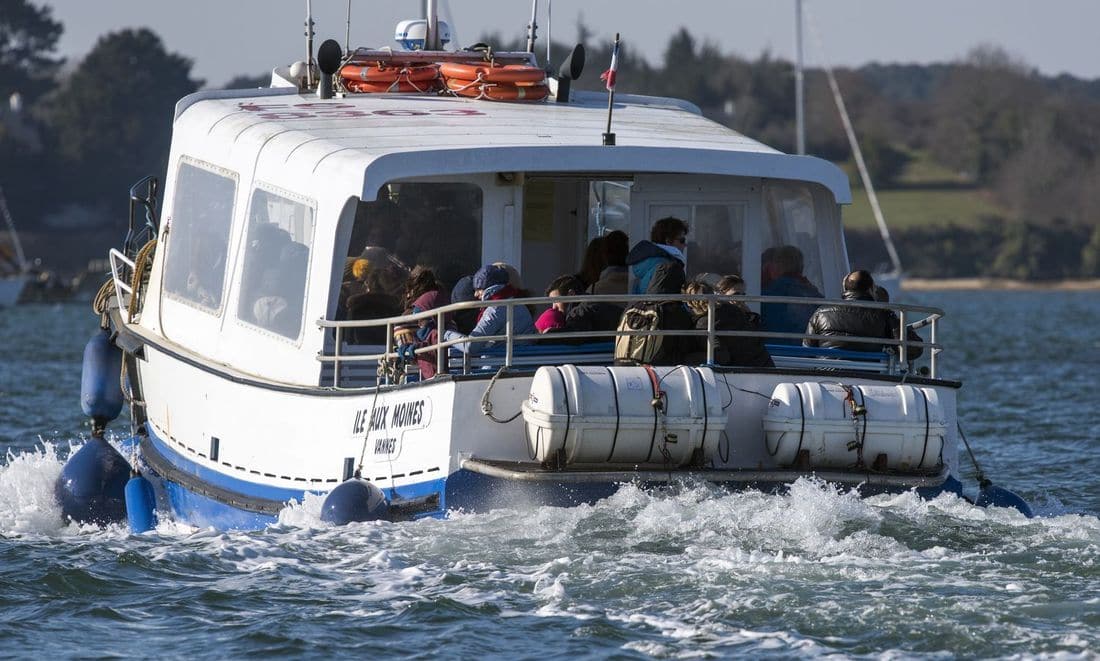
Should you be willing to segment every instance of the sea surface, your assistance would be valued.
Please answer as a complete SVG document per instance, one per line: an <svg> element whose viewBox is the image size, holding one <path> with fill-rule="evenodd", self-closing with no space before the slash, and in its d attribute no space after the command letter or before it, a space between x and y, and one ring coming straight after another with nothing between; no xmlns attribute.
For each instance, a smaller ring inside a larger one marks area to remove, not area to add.
<svg viewBox="0 0 1100 661"><path fill-rule="evenodd" d="M318 521L319 497L285 508L278 524L260 532L222 532L165 521L150 534L62 524L51 490L65 457L89 435L79 407L81 350L98 321L84 305L28 306L0 311L0 657L125 656L211 658L251 656L529 658L817 657L1097 657L1100 643L1100 294L1085 292L918 292L904 298L945 308L943 373L966 382L959 401L962 422L982 468L994 481L1023 495L1041 516L1028 520L1013 510L983 510L951 495L925 502L911 493L864 499L813 480L798 481L787 494L727 493L700 483L649 492L629 485L602 502L568 509L523 507L406 523L372 523L333 528ZM967 484L973 488L973 469L965 458Z"/></svg>

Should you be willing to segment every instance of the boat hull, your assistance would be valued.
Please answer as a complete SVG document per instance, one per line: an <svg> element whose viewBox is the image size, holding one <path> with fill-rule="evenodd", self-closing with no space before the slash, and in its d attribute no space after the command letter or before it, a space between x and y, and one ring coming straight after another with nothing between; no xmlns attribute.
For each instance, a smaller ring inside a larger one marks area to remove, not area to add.
<svg viewBox="0 0 1100 661"><path fill-rule="evenodd" d="M19 300L25 287L29 279L26 275L15 275L13 276L0 277L0 307L6 307L15 305Z"/></svg>
<svg viewBox="0 0 1100 661"><path fill-rule="evenodd" d="M606 498L626 482L647 485L700 481L735 489L776 490L809 475L869 494L917 488L933 495L958 467L954 427L956 383L924 381L939 392L950 424L941 463L935 470L905 473L781 466L768 453L762 423L771 403L768 394L780 383L808 379L842 380L853 385L897 385L897 378L864 374L731 370L719 373L721 411L726 420L722 441L703 471L698 462L678 468L661 464L544 466L530 457L523 416L497 423L481 412L487 398L499 417L519 411L532 390L532 371L447 376L399 386L349 391L312 387L286 387L250 380L146 344L143 360L137 361L147 418L139 452L148 471L160 481L158 505L185 523L218 528L259 528L274 522L288 502L302 502L307 494L324 494L356 473L383 491L396 518L440 517L451 511L483 511L522 504L571 506Z"/></svg>

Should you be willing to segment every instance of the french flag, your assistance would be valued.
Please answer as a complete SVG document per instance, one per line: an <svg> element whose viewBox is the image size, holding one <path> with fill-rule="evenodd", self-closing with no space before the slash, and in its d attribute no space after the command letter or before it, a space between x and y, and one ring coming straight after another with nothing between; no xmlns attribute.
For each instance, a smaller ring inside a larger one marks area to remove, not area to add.
<svg viewBox="0 0 1100 661"><path fill-rule="evenodd" d="M619 39L617 34L613 48L610 68L601 74L600 79L605 81L607 90L611 91L615 90L619 53Z"/></svg>

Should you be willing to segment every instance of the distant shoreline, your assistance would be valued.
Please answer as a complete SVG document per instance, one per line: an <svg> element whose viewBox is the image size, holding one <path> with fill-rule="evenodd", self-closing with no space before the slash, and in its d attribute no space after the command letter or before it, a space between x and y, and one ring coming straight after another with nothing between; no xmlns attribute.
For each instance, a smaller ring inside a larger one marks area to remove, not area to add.
<svg viewBox="0 0 1100 661"><path fill-rule="evenodd" d="M1030 281L999 278L949 278L941 279L904 277L901 289L912 291L947 290L1006 290L1029 291L1053 290L1064 291L1100 291L1100 279L1048 281Z"/></svg>

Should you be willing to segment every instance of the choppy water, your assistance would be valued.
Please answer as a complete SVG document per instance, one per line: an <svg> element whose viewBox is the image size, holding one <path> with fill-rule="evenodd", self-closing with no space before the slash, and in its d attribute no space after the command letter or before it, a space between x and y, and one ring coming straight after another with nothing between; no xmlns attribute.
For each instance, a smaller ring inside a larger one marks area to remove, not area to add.
<svg viewBox="0 0 1100 661"><path fill-rule="evenodd" d="M156 532L134 537L123 530L62 526L50 492L64 456L87 435L78 403L80 350L96 321L83 307L25 307L0 313L0 492L0 656L107 655L238 657L243 655L572 657L797 656L913 657L1092 656L1100 652L1100 423L1095 404L1100 356L1100 296L1090 293L940 293L908 296L949 310L942 334L947 372L967 382L960 403L964 424L987 473L1033 502L1042 517L1029 520L1010 510L982 510L948 495L928 503L908 494L862 499L807 480L784 495L728 494L703 484L650 493L630 486L596 505L567 509L521 508L399 524L375 523L333 529L318 522L319 497L283 511L278 525L257 533L222 533L163 522Z"/></svg>

